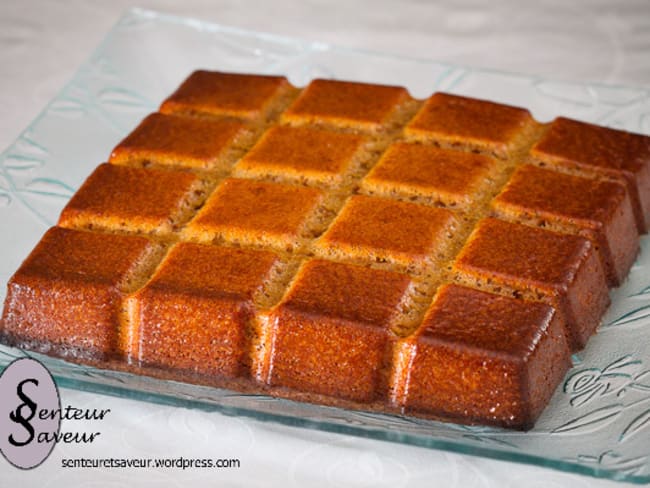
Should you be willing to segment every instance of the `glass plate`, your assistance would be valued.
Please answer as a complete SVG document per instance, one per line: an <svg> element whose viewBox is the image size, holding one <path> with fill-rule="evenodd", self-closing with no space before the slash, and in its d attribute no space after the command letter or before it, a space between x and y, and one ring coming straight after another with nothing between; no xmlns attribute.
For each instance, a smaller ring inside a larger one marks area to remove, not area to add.
<svg viewBox="0 0 650 488"><path fill-rule="evenodd" d="M439 89L528 107L540 121L560 115L650 134L650 95L642 88L570 83L339 48L325 44L278 37L135 9L125 14L67 86L47 106L41 114L0 157L0 283L5 283L49 225L53 224L69 197L97 164L105 160L113 146L193 70L200 68L287 75L295 85L304 85L315 76L406 85L417 98ZM641 255L624 285L612 293L612 304L599 331L584 352L574 357L575 365L532 431L525 433L342 410L167 381L69 364L63 361L0 345L0 368L20 355L35 355L49 367L62 386L144 400L209 409L288 424L551 467L562 470L639 483L650 481L650 238L643 237Z"/></svg>

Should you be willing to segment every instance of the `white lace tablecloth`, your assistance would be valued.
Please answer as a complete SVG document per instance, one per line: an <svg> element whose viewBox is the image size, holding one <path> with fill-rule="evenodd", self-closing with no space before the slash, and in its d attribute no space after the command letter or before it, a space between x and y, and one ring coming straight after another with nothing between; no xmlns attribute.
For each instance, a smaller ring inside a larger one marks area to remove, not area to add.
<svg viewBox="0 0 650 488"><path fill-rule="evenodd" d="M58 445L49 459L39 469L22 472L0 459L0 486L249 486L323 486L536 487L605 487L619 484L540 468L270 424L212 413L162 406L62 389L62 403L80 408L111 408L111 412L100 422L66 421L62 430L102 432L91 445ZM524 3L516 0L484 2L407 2L310 0L295 4L291 2L210 1L142 1L140 6L246 28L348 46L432 59L449 63L536 74L558 79L650 86L650 5L649 1L560 1ZM45 0L3 1L0 8L0 150L9 144L64 84L129 4L125 0L49 2ZM79 457L239 458L240 469L114 469L110 470L62 469L61 459Z"/></svg>

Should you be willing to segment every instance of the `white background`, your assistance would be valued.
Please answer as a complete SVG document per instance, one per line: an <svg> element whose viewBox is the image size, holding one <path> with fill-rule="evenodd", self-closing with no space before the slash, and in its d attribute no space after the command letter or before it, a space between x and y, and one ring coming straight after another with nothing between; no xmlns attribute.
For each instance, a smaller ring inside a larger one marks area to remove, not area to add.
<svg viewBox="0 0 650 488"><path fill-rule="evenodd" d="M62 430L102 432L92 445L58 446L44 465L31 472L19 472L0 459L0 486L214 486L323 486L536 487L611 487L619 484L533 467L286 427L206 413L62 390L62 402L83 408L111 408L104 422L66 422ZM139 6L255 30L466 65L541 75L556 79L650 86L650 1L587 1L523 2L513 0L458 2L411 2L310 0L294 4L286 0L272 1L140 1ZM74 73L130 2L124 0L92 1L0 0L0 151L11 142ZM61 469L62 457L157 457L239 457L242 467L236 470L117 470L109 471Z"/></svg>

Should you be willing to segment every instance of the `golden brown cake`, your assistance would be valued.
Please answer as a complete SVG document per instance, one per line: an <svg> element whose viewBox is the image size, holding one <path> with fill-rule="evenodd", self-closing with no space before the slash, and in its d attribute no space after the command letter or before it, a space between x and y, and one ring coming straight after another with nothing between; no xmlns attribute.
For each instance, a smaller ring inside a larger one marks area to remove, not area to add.
<svg viewBox="0 0 650 488"><path fill-rule="evenodd" d="M609 303L608 288L624 281L639 247L638 231L650 225L650 138L560 118L550 124L538 124L526 109L438 92L422 102L411 98L404 87L318 79L299 90L282 77L197 71L115 148L108 164L99 165L64 208L57 227L50 229L10 280L0 328L0 341L102 368L347 408L524 429L532 426L565 374L571 352L586 346Z"/></svg>
<svg viewBox="0 0 650 488"><path fill-rule="evenodd" d="M374 132L380 129L389 127L393 122L397 122L400 117L400 112L410 99L407 90L401 87L318 79L311 82L288 109L282 115L283 122L295 125L311 124L324 125Z"/></svg>
<svg viewBox="0 0 650 488"><path fill-rule="evenodd" d="M342 260L351 258L361 261L391 262L398 265L404 270L414 271L423 269L425 265L444 259L447 254L450 240L456 225L454 214L449 210L393 200L358 195L350 198L328 230L316 243L316 251L320 257Z"/></svg>
<svg viewBox="0 0 650 488"><path fill-rule="evenodd" d="M203 120L175 115L167 115L156 113L145 118L138 127L115 148L110 157L110 163L137 166L147 166L151 164L166 166L205 169L225 169L230 166L243 145L247 135L245 127L242 123L226 120Z"/></svg>
<svg viewBox="0 0 650 488"><path fill-rule="evenodd" d="M119 320L122 296L139 286L137 274L149 271L160 249L146 238L141 237L94 233L53 227L49 229L9 282L2 323L2 333L11 342L29 348L66 357L109 358L118 352L121 339Z"/></svg>
<svg viewBox="0 0 650 488"><path fill-rule="evenodd" d="M369 403L386 388L385 370L394 338L391 329L399 319L394 310L406 300L410 282L407 275L320 260L312 260L303 266L283 300L271 314L267 351L268 357L261 374L262 380L273 386L280 386Z"/></svg>
<svg viewBox="0 0 650 488"><path fill-rule="evenodd" d="M309 231L309 224L314 219L322 198L322 191L313 188L295 187L287 185L242 179L231 178L223 181L196 216L187 226L184 231L185 238L207 243L223 241L243 245L260 245L282 250L290 251L299 247Z"/></svg>
<svg viewBox="0 0 650 488"><path fill-rule="evenodd" d="M396 403L403 406L406 412L420 411L461 419L470 418L482 423L529 428L546 405L570 365L570 352L566 341L564 325L560 316L553 308L545 304L491 294L452 284L440 288L421 325L415 333L401 341L397 348L406 363L403 367L408 371L398 377L401 384L396 387Z"/></svg>
<svg viewBox="0 0 650 488"><path fill-rule="evenodd" d="M631 202L625 186L615 182L584 178L560 173L528 165L524 165L518 168L502 192L494 200L492 205L497 214L503 218L581 235L590 239L598 252L605 268L610 286L618 286L627 275L638 253L638 234Z"/></svg>
<svg viewBox="0 0 650 488"><path fill-rule="evenodd" d="M364 147L368 139L362 136L305 127L276 126L268 130L261 139L233 168L233 175L244 177L269 179L279 181L301 182L318 185L339 185L343 183L346 176L360 169L365 155Z"/></svg>
<svg viewBox="0 0 650 488"><path fill-rule="evenodd" d="M252 330L250 326L259 298L279 257L270 252L228 248L180 242L172 248L149 281L136 293L129 297L126 305L132 335L126 344L126 353L132 362L166 368L183 370L208 375L237 376L248 373ZM183 311L184 319L179 321L179 310Z"/></svg>
<svg viewBox="0 0 650 488"><path fill-rule="evenodd" d="M405 127L405 135L410 139L418 141L479 150L488 154L503 158L510 156L513 150L522 137L526 135L535 123L528 110L492 102L443 93L436 93L428 99L412 121Z"/></svg>
<svg viewBox="0 0 650 488"><path fill-rule="evenodd" d="M489 157L473 153L418 144L399 142L390 146L362 182L362 191L368 194L402 199L432 205L451 207L468 208L481 198L486 189L490 187L491 179L499 167L497 161Z"/></svg>
<svg viewBox="0 0 650 488"><path fill-rule="evenodd" d="M99 229L143 233L168 234L191 216L204 199L206 194L204 182L190 173L118 166L109 164L102 164L92 173L71 199L62 212L58 225L69 228Z"/></svg>
<svg viewBox="0 0 650 488"><path fill-rule="evenodd" d="M615 178L626 183L632 200L640 232L646 232L650 226L650 137L595 125L560 117L553 121L546 135L535 144L531 151L531 157L541 165L549 165L575 171L585 175L601 174Z"/></svg>
<svg viewBox="0 0 650 488"><path fill-rule="evenodd" d="M608 290L602 264L590 241L578 236L563 234L490 218L486 218L479 223L454 263L454 270L461 282L489 290L496 287L507 286L512 288L515 296L523 295L549 302L561 313L566 324L569 341L573 350L582 349L593 332L609 303Z"/></svg>
<svg viewBox="0 0 650 488"><path fill-rule="evenodd" d="M163 102L160 108L161 113L174 113L204 116L225 116L252 119L268 116L275 105L294 90L284 77L218 72L199 70L191 74L172 95Z"/></svg>

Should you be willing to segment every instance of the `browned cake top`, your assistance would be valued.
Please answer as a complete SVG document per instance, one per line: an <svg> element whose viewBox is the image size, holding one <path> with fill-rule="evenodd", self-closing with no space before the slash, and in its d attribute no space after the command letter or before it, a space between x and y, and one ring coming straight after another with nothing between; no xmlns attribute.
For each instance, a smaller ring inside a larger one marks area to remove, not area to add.
<svg viewBox="0 0 650 488"><path fill-rule="evenodd" d="M421 109L405 130L406 134L447 142L462 142L477 143L503 149L531 122L532 118L528 110L487 101L469 98L443 93L436 93L427 100Z"/></svg>
<svg viewBox="0 0 650 488"><path fill-rule="evenodd" d="M476 228L454 264L455 269L479 272L486 272L517 280L526 280L538 285L546 286L551 285L565 288L573 279L581 263L591 247L589 240L573 235L567 235L486 217Z"/></svg>
<svg viewBox="0 0 650 488"><path fill-rule="evenodd" d="M530 165L524 165L518 168L501 194L492 203L497 208L532 212L543 218L563 217L573 219L576 223L605 222L618 207L626 195L625 187L617 183L590 179L564 174Z"/></svg>
<svg viewBox="0 0 650 488"><path fill-rule="evenodd" d="M453 213L449 210L387 199L363 196L353 196L348 201L338 217L320 241L320 245L325 247L342 245L349 248L355 254L359 251L370 256L388 256L398 260L420 260L427 256L434 256L437 249L443 245L453 227L455 220Z"/></svg>
<svg viewBox="0 0 650 488"><path fill-rule="evenodd" d="M159 111L166 113L178 112L191 113L201 113L252 118L258 116L281 90L290 85L285 77L229 73L199 70L192 73L170 97L163 102Z"/></svg>
<svg viewBox="0 0 650 488"><path fill-rule="evenodd" d="M356 153L365 140L363 136L302 127L276 126L266 132L260 140L236 166L235 170L248 170L254 173L266 173L276 175L300 175L309 176L319 180L343 173L349 168Z"/></svg>
<svg viewBox="0 0 650 488"><path fill-rule="evenodd" d="M153 226L165 223L179 208L186 199L193 186L199 181L190 173L118 166L105 163L97 167L71 199L63 211L59 223L61 225L66 225L68 221L82 216L87 219L100 218L114 218L138 222L145 221Z"/></svg>
<svg viewBox="0 0 650 488"><path fill-rule="evenodd" d="M91 282L119 286L128 273L150 248L151 242L146 238L131 236L93 233L53 227L47 231L39 243L22 265L19 271L21 275L40 277L52 280L62 280L82 282Z"/></svg>
<svg viewBox="0 0 650 488"><path fill-rule="evenodd" d="M283 116L284 120L291 122L306 123L319 123L323 122L345 127L351 127L374 130L383 124L396 109L398 104L408 98L408 92L402 87L318 79L311 82L298 98L285 112Z"/></svg>
<svg viewBox="0 0 650 488"><path fill-rule="evenodd" d="M254 293L260 290L278 258L272 252L210 246L190 243L179 243L174 246L159 266L151 280L147 283L146 288L195 295L207 295L240 299L252 299Z"/></svg>
<svg viewBox="0 0 650 488"><path fill-rule="evenodd" d="M321 200L322 192L318 189L233 178L228 178L221 183L195 218L188 225L195 229L216 230L233 229L243 231L253 231L257 233L270 233L274 235L298 235L308 219Z"/></svg>
<svg viewBox="0 0 650 488"><path fill-rule="evenodd" d="M632 170L637 167L650 164L650 137L594 125L561 117L553 121L550 128L543 138L532 148L531 153L534 157L547 161L557 161L597 167Z"/></svg>
<svg viewBox="0 0 650 488"><path fill-rule="evenodd" d="M502 353L523 359L528 353L532 353L553 316L555 310L546 304L497 295L452 284L442 286L438 291L431 306L427 312L418 334L425 338L441 341L461 347L470 347Z"/></svg>
<svg viewBox="0 0 650 488"><path fill-rule="evenodd" d="M199 166L209 167L215 162L226 148L234 142L244 129L244 124L227 120L210 120L155 113L146 117L137 128L116 147L111 156L111 162L118 162L122 159L135 159L162 164L176 164L194 167Z"/></svg>
<svg viewBox="0 0 650 488"><path fill-rule="evenodd" d="M370 190L385 193L387 189L394 189L407 196L423 196L432 195L446 205L468 204L489 178L496 168L496 161L489 157L473 153L409 143L396 143L391 145L365 179L362 185Z"/></svg>
<svg viewBox="0 0 650 488"><path fill-rule="evenodd" d="M311 260L302 266L294 282L280 306L298 310L310 314L353 321L377 326L388 327L396 312L396 308L402 299L410 283L408 276L392 272L321 260Z"/></svg>

